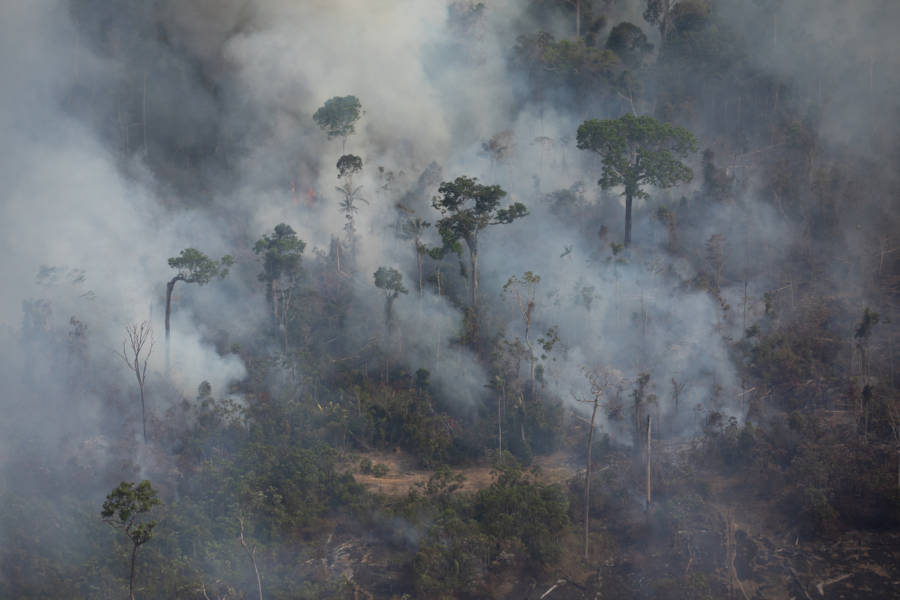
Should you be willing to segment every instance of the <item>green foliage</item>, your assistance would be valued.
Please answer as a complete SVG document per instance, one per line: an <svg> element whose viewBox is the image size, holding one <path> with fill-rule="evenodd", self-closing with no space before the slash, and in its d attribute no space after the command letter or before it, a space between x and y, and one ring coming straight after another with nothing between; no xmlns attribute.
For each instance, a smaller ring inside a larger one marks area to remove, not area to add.
<svg viewBox="0 0 900 600"><path fill-rule="evenodd" d="M613 50L590 46L583 40L555 40L551 33L539 32L534 34L519 36L514 52L518 63L536 78L535 83L538 88L552 83L583 90L610 85L622 68L620 59Z"/></svg>
<svg viewBox="0 0 900 600"><path fill-rule="evenodd" d="M507 223L528 214L525 206L517 202L501 210L500 201L507 193L498 185L484 185L477 183L477 178L461 176L450 182L442 182L439 188L440 197L434 197L432 204L444 217L437 224L443 239L470 241L476 238L480 231L491 225Z"/></svg>
<svg viewBox="0 0 900 600"><path fill-rule="evenodd" d="M262 255L263 263L263 271L259 276L260 281L270 282L278 280L283 277L295 275L300 266L301 256L306 246L305 242L297 238L296 233L292 227L284 223L276 225L272 234L265 235L255 243L253 250L255 254Z"/></svg>
<svg viewBox="0 0 900 600"><path fill-rule="evenodd" d="M134 545L138 546L151 539L153 530L156 525L156 521L143 521L144 514L161 503L156 492L149 481L145 480L136 485L132 482L122 482L108 494L103 504L101 514L103 520L112 526L125 532Z"/></svg>
<svg viewBox="0 0 900 600"><path fill-rule="evenodd" d="M649 116L635 116L628 113L618 119L586 120L577 130L577 148L595 152L602 157L602 174L599 183L604 190L623 185L626 201L626 217L624 245L629 247L631 239L631 214L633 197L649 198L642 186L651 185L661 188L667 188L692 179L693 174L690 168L679 160L697 150L697 141L691 133L683 128L660 122Z"/></svg>
<svg viewBox="0 0 900 600"><path fill-rule="evenodd" d="M325 131L329 139L337 137L347 137L355 132L355 124L361 116L361 103L357 97L349 95L342 97L334 97L328 100L314 113L313 118L321 129Z"/></svg>
<svg viewBox="0 0 900 600"><path fill-rule="evenodd" d="M363 167L362 159L358 156L350 154L340 156L336 164L339 179L349 175L351 176L361 171Z"/></svg>
<svg viewBox="0 0 900 600"><path fill-rule="evenodd" d="M693 174L690 168L679 160L697 151L697 141L691 133L683 128L660 122L651 117L626 114L618 119L586 120L577 130L577 148L598 153L602 159L603 170L599 184L605 189L622 185L635 196L647 198L647 194L640 189L646 183L663 189L692 179Z"/></svg>
<svg viewBox="0 0 900 600"><path fill-rule="evenodd" d="M475 306L477 302L478 270L477 256L478 250L478 237L481 231L492 225L507 224L528 215L528 209L518 201L501 209L500 202L507 193L497 185L484 185L477 183L477 179L461 176L450 182L443 182L439 187L440 196L433 198L432 204L443 216L436 224L443 241L443 247L435 256L441 257L447 249L458 249L460 240L465 242L469 250L472 282L471 291L471 305Z"/></svg>
<svg viewBox="0 0 900 600"><path fill-rule="evenodd" d="M612 51L621 59L624 64L633 69L641 66L645 56L653 50L653 45L649 43L645 33L637 26L628 22L622 22L612 28L607 41L606 48Z"/></svg>
<svg viewBox="0 0 900 600"><path fill-rule="evenodd" d="M453 440L448 427L449 417L433 410L429 393L426 388L398 389L384 385L367 385L354 387L353 408L348 407L348 416L345 425L352 438L363 442L365 446L385 449L404 448L416 456L425 466L432 466L445 461Z"/></svg>
<svg viewBox="0 0 900 600"><path fill-rule="evenodd" d="M401 294L405 294L409 292L402 283L402 275L397 269L382 266L378 268L374 274L374 280L375 286L384 291L387 297L395 299Z"/></svg>
<svg viewBox="0 0 900 600"><path fill-rule="evenodd" d="M217 261L211 259L205 254L194 248L182 249L179 256L169 258L168 263L170 267L177 270L176 280L203 285L215 277L222 279L226 277L234 261L232 255L226 255Z"/></svg>
<svg viewBox="0 0 900 600"><path fill-rule="evenodd" d="M482 576L486 570L492 554L492 540L482 532L475 521L462 518L452 511L448 510L441 514L429 531L413 561L414 583L418 597L427 598L455 598L456 594L465 590L471 590L478 578Z"/></svg>
<svg viewBox="0 0 900 600"><path fill-rule="evenodd" d="M478 492L475 501L475 517L489 535L499 540L519 540L527 551L529 559L535 567L544 568L559 560L561 549L560 534L568 524L568 500L561 486L543 484L527 474L516 464L499 468L497 478L491 486Z"/></svg>

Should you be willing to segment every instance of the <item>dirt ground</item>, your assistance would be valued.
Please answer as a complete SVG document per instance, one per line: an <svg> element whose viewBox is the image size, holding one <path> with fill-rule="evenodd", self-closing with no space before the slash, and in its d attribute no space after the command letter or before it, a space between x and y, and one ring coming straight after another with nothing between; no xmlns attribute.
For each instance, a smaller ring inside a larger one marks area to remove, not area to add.
<svg viewBox="0 0 900 600"><path fill-rule="evenodd" d="M346 459L357 482L365 485L371 492L389 496L403 496L418 483L426 484L433 471L420 467L416 457L402 451L388 452L351 453L347 455ZM539 478L546 483L563 483L579 473L577 466L570 463L568 458L562 451L553 454L536 458L533 464L539 468ZM487 463L452 470L463 474L465 478L461 490L466 491L476 491L489 486L493 481L493 467ZM359 465L363 459L368 459L374 464L384 464L388 469L388 473L381 477L361 473Z"/></svg>

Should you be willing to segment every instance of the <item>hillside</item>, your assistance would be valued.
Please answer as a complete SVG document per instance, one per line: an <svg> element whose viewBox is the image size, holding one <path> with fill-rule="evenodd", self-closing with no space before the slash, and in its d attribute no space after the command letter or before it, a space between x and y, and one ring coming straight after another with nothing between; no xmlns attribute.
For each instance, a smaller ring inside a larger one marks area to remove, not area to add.
<svg viewBox="0 0 900 600"><path fill-rule="evenodd" d="M895 367L900 293L900 37L900 4L889 0L398 0L390 3L353 0L45 0L6 4L0 22L0 175L4 286L0 302L0 598L317 598L740 599L891 598L900 586L900 395Z"/></svg>

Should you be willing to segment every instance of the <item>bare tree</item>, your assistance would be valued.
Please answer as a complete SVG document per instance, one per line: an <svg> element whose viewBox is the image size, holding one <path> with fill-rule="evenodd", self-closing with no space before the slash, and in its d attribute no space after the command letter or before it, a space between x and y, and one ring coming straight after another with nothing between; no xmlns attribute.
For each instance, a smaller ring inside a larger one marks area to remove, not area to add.
<svg viewBox="0 0 900 600"><path fill-rule="evenodd" d="M146 423L145 398L144 390L149 359L153 351L154 342L151 324L149 320L125 326L126 336L123 341L121 357L128 368L135 373L138 384L140 397L142 417L143 439L147 442Z"/></svg>
<svg viewBox="0 0 900 600"><path fill-rule="evenodd" d="M529 338L533 314L536 304L536 291L541 277L528 270L521 279L516 276L511 277L503 287L503 296L512 295L516 301L524 323L524 342L529 352L529 378L532 397L535 392L535 354L533 341Z"/></svg>
<svg viewBox="0 0 900 600"><path fill-rule="evenodd" d="M592 410L587 443L586 460L584 506L584 556L586 561L589 556L590 508L590 492L592 468L592 448L596 416L600 403L611 384L611 376L610 372L598 368L591 371L587 374L591 389L591 399L576 398L579 402L592 403Z"/></svg>
<svg viewBox="0 0 900 600"><path fill-rule="evenodd" d="M256 545L250 546L245 539L244 534L244 516L239 516L240 533L239 538L240 543L249 557L251 561L256 577L258 590L258 596L259 600L263 599L262 591L261 578L255 558L256 549Z"/></svg>

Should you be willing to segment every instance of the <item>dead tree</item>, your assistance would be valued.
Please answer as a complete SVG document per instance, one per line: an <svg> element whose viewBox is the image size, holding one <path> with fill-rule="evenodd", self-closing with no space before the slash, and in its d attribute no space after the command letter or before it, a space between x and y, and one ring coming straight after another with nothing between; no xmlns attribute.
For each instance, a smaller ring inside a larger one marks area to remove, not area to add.
<svg viewBox="0 0 900 600"><path fill-rule="evenodd" d="M244 549L251 561L255 574L257 583L259 600L263 599L262 591L261 578L255 558L256 549L257 549L255 545L251 547L244 538L244 517L239 515L239 521L240 529L239 540L241 545Z"/></svg>
<svg viewBox="0 0 900 600"><path fill-rule="evenodd" d="M588 560L589 554L590 512L590 492L592 468L592 447L596 416L600 402L610 384L610 376L608 372L597 369L587 374L591 389L591 399L575 398L580 402L591 403L592 409L587 443L586 456L585 488L584 503L584 559Z"/></svg>
<svg viewBox="0 0 900 600"><path fill-rule="evenodd" d="M147 442L145 399L144 393L149 359L152 353L154 342L151 324L146 321L125 326L126 336L123 340L122 350L120 355L127 367L135 374L139 390L142 418L143 441Z"/></svg>

